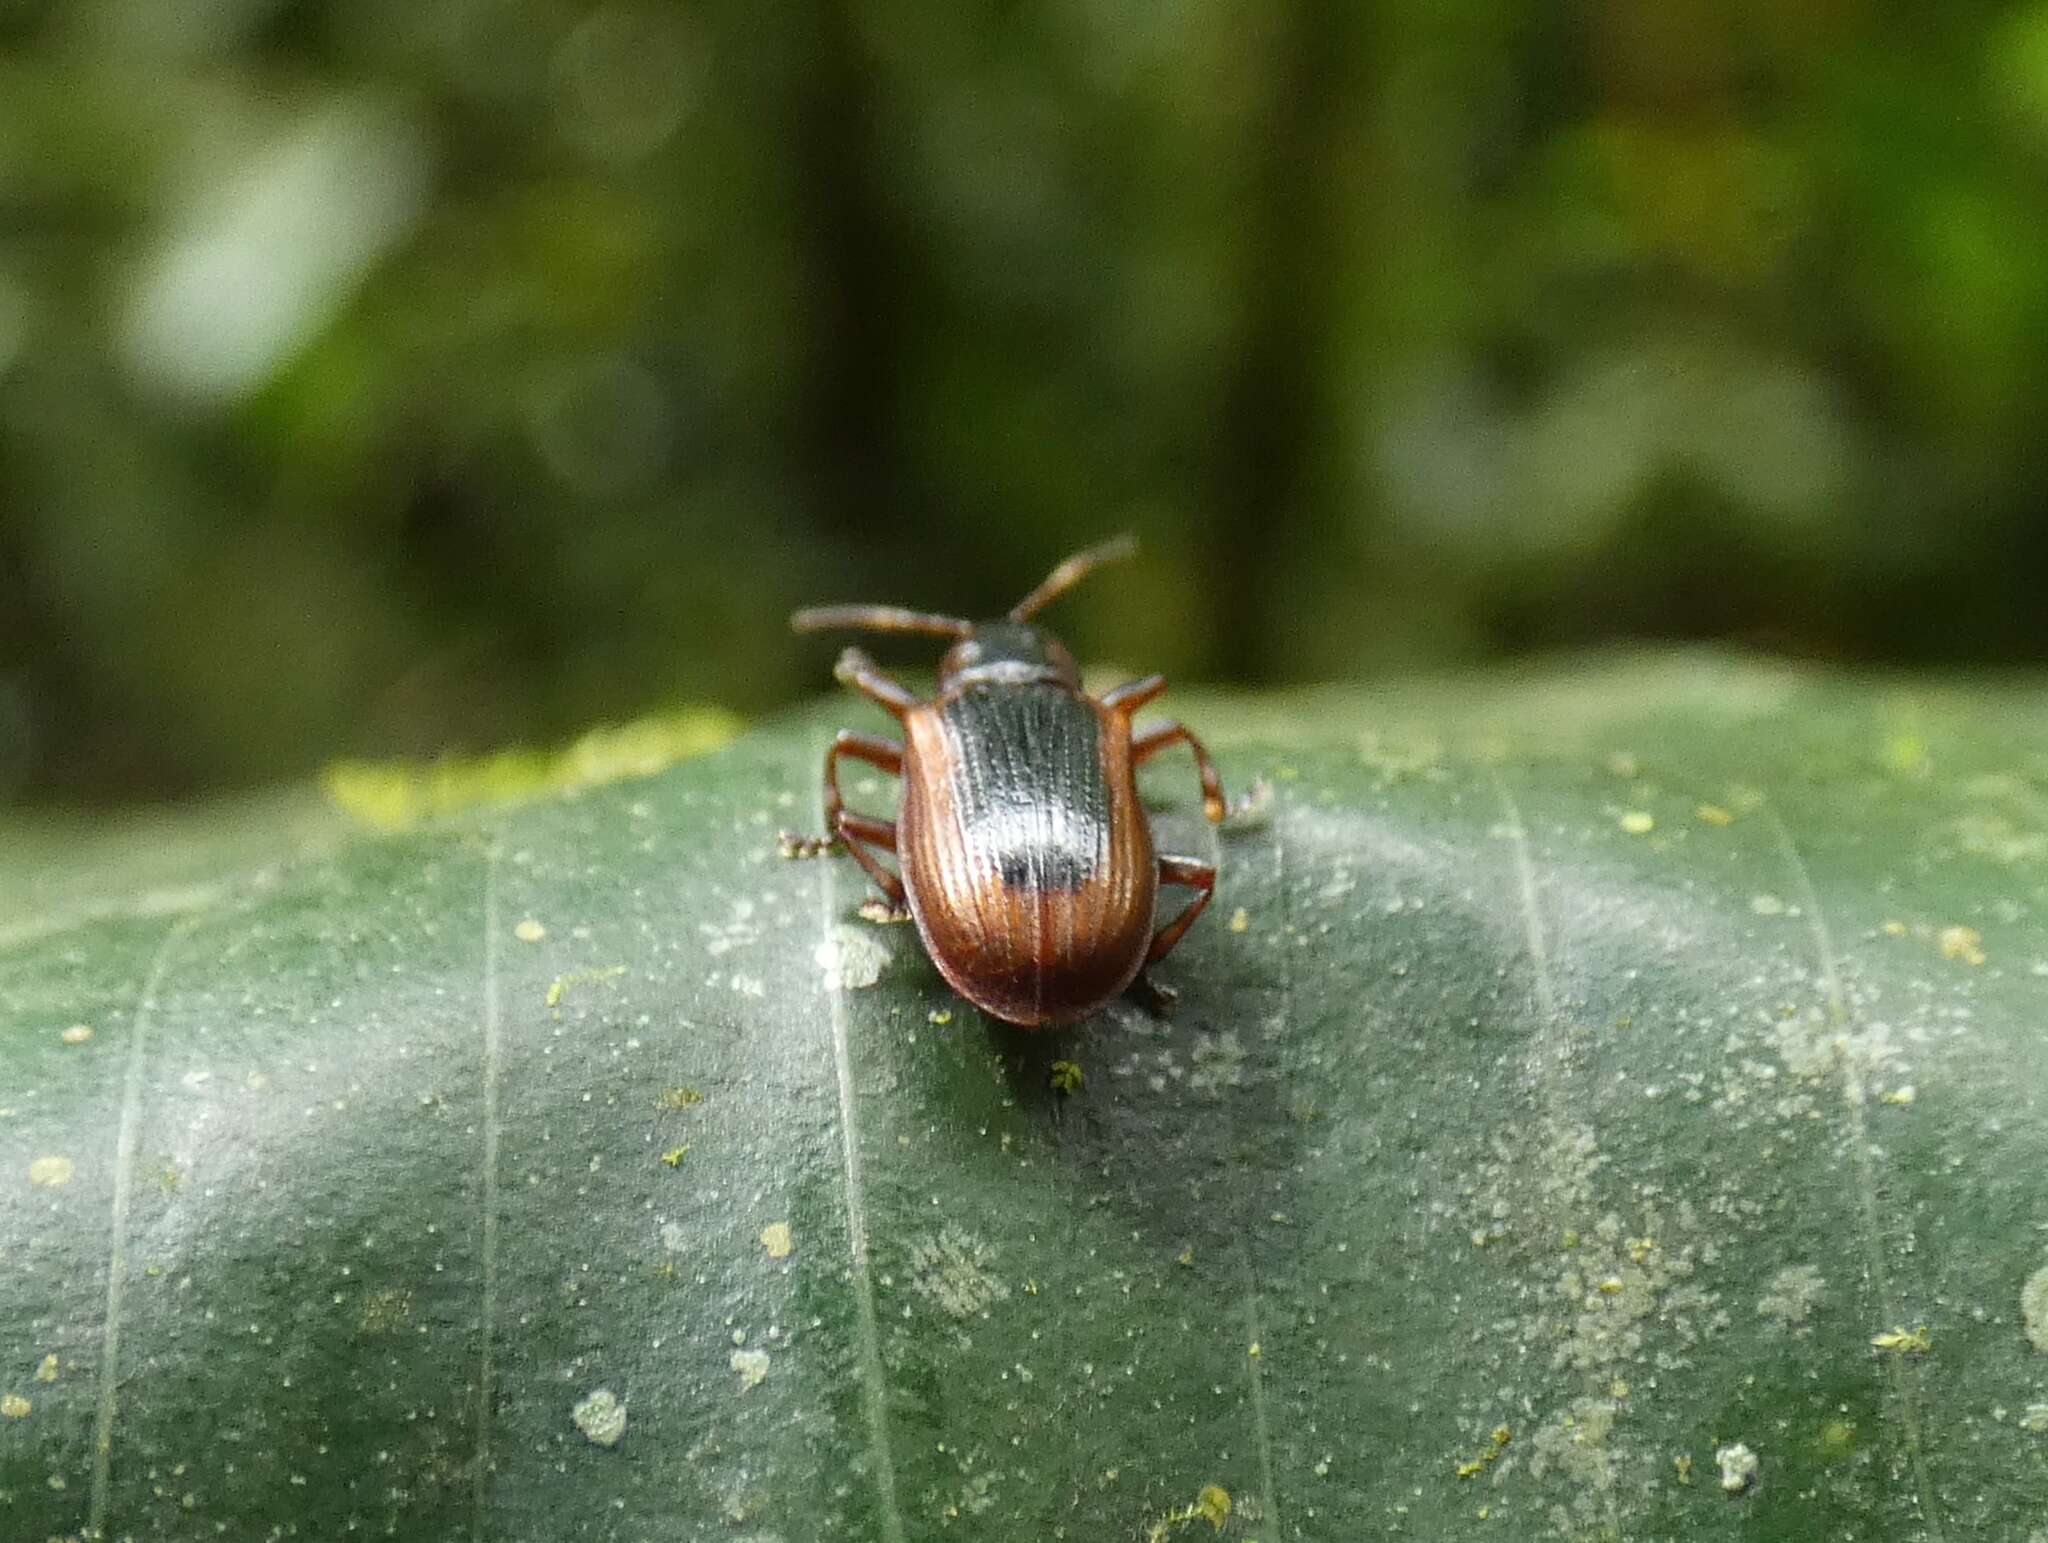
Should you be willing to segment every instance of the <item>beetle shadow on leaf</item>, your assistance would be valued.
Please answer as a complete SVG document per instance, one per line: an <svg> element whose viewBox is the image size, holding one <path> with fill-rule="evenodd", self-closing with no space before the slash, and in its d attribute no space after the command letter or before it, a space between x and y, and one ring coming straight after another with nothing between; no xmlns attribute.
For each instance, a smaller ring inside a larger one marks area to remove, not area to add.
<svg viewBox="0 0 2048 1543"><path fill-rule="evenodd" d="M1307 1133L1290 1112L1285 1066L1285 984L1275 960L1229 945L1212 909L1153 974L1180 995L1170 1015L1123 996L1081 1022L1051 1031L1024 1032L984 1019L990 1050L1000 1061L1012 1100L1042 1130L1048 1153L1077 1210L1110 1204L1129 1229L1146 1235L1169 1256L1188 1248L1212 1250L1239 1239L1251 1218L1273 1209L1266 1197L1300 1159L1298 1148ZM1255 899L1271 867L1265 839L1232 843L1233 903Z"/></svg>

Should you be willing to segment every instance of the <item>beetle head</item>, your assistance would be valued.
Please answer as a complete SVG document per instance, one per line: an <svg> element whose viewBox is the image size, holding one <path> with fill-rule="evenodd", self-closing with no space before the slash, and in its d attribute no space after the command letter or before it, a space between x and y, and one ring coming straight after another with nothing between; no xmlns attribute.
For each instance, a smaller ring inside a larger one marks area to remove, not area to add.
<svg viewBox="0 0 2048 1543"><path fill-rule="evenodd" d="M1079 690L1080 680L1077 664L1066 646L1049 633L1020 621L1004 620L982 623L949 650L940 664L940 691L978 683L1001 684L1049 683Z"/></svg>

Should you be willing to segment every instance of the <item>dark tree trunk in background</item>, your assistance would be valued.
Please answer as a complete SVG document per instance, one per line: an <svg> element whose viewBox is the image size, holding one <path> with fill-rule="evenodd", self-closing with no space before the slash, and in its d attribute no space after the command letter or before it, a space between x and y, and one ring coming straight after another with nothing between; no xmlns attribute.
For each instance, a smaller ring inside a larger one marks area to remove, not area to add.
<svg viewBox="0 0 2048 1543"><path fill-rule="evenodd" d="M857 30L845 0L827 0L814 10L815 29L796 84L793 131L800 270L808 308L809 351L798 397L796 460L821 523L852 538L901 528L909 495L898 428L900 309L915 266L883 216L877 185L876 106Z"/></svg>
<svg viewBox="0 0 2048 1543"><path fill-rule="evenodd" d="M1365 45L1363 10L1340 0L1304 0L1277 13L1266 40L1268 88L1263 127L1252 129L1264 145L1251 181L1239 282L1244 301L1240 362L1225 394L1215 470L1218 527L1211 538L1213 637L1220 652L1208 674L1263 682L1298 677L1301 662L1289 660L1292 580L1321 571L1353 540L1340 483L1332 477L1328 459L1338 438L1328 346L1333 285L1339 284L1341 185L1349 160L1336 152L1345 127L1344 105L1359 94Z"/></svg>

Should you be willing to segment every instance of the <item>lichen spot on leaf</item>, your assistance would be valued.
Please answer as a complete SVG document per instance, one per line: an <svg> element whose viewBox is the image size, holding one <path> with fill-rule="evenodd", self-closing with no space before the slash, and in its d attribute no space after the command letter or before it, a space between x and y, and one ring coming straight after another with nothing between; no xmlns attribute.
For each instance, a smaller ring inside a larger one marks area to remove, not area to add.
<svg viewBox="0 0 2048 1543"><path fill-rule="evenodd" d="M934 1237L925 1238L913 1246L910 1259L914 1289L955 1319L967 1319L1010 1295L1008 1287L990 1271L995 1251L986 1243L951 1224Z"/></svg>
<svg viewBox="0 0 2048 1543"><path fill-rule="evenodd" d="M45 1155L32 1160L28 1168L28 1180L33 1187L56 1188L68 1184L75 1175L76 1170L74 1160L62 1155Z"/></svg>
<svg viewBox="0 0 2048 1543"><path fill-rule="evenodd" d="M841 924L814 950L814 960L824 976L827 989L833 991L863 989L877 984L892 955L869 931Z"/></svg>
<svg viewBox="0 0 2048 1543"><path fill-rule="evenodd" d="M2030 1343L2036 1351L2048 1353L2048 1265L2044 1265L2030 1276L2022 1288L2021 1301L2025 1332Z"/></svg>
<svg viewBox="0 0 2048 1543"><path fill-rule="evenodd" d="M608 1448L616 1446L624 1435L627 1427L627 1413L624 1403L609 1389L598 1388L577 1403L572 1410L572 1419L578 1430L593 1444Z"/></svg>

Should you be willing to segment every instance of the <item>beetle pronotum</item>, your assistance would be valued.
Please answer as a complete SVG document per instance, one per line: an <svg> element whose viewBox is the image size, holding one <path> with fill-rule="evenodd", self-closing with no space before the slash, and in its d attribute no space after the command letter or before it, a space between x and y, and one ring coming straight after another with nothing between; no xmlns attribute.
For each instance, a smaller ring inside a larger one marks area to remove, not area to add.
<svg viewBox="0 0 2048 1543"><path fill-rule="evenodd" d="M790 855L813 855L842 844L894 906L907 905L933 963L960 994L994 1016L1025 1028L1067 1022L1089 1014L1134 985L1160 1002L1171 998L1141 973L1175 946L1212 897L1216 869L1195 858L1159 854L1136 788L1135 769L1161 750L1184 742L1195 756L1207 819L1220 822L1227 807L1216 770L1202 743L1174 721L1134 731L1132 715L1167 689L1163 676L1148 675L1095 698L1085 693L1069 649L1029 618L1098 566L1133 554L1136 543L1126 537L1071 556L1001 619L983 623L884 606L830 606L797 611L791 622L801 632L843 627L950 638L933 700L920 700L855 647L840 654L835 676L898 718L903 743L840 731L824 757L825 838L784 839ZM902 778L900 813L894 822L847 810L838 783L838 763L849 756ZM1161 885L1193 891L1185 907L1155 931L1153 906ZM891 871L876 854L894 852L900 871Z"/></svg>

